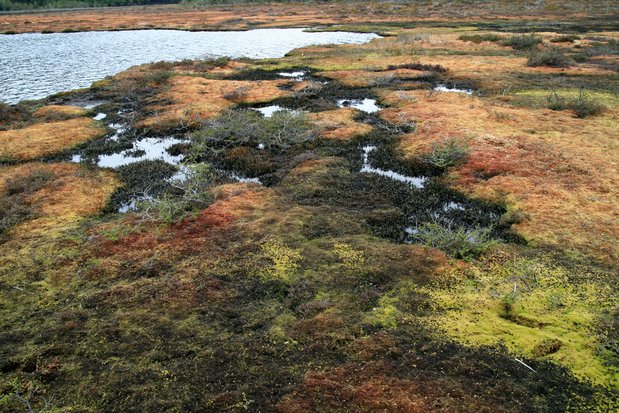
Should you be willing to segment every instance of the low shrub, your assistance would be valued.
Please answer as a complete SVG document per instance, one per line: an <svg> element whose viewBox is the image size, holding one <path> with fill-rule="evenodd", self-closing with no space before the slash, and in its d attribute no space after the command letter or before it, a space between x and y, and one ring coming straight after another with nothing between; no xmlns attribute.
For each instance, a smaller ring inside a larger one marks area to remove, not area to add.
<svg viewBox="0 0 619 413"><path fill-rule="evenodd" d="M495 242L491 237L492 228L471 228L455 227L449 223L429 222L419 226L414 236L415 240L423 244L437 248L456 258L472 258L477 256L489 249Z"/></svg>
<svg viewBox="0 0 619 413"><path fill-rule="evenodd" d="M306 115L301 112L278 111L268 118L262 116L254 110L231 110L212 120L208 121L206 125L192 135L192 141L196 145L198 152L222 149L233 146L248 146L255 147L262 144L265 148L283 150L295 145L315 139L315 135L306 120Z"/></svg>
<svg viewBox="0 0 619 413"><path fill-rule="evenodd" d="M2 235L12 227L18 223L29 219L32 215L32 209L26 204L24 202L22 197L0 197L0 236Z"/></svg>
<svg viewBox="0 0 619 413"><path fill-rule="evenodd" d="M7 179L5 186L6 195L16 195L32 193L42 188L53 176L51 172L43 170L36 170L31 173L26 175Z"/></svg>
<svg viewBox="0 0 619 413"><path fill-rule="evenodd" d="M568 99L560 95L554 90L547 98L548 104L548 108L554 110L563 110L570 109L574 111L577 117L582 118L597 115L605 111L606 107L601 103L593 98L588 92L583 89L582 88L574 99Z"/></svg>
<svg viewBox="0 0 619 413"><path fill-rule="evenodd" d="M561 96L555 91L553 91L547 98L548 105L546 106L552 110L560 111L568 108L568 103L565 98Z"/></svg>
<svg viewBox="0 0 619 413"><path fill-rule="evenodd" d="M172 76L173 72L165 70L159 70L152 73L148 74L141 79L141 83L145 85L152 84L159 86L165 84Z"/></svg>
<svg viewBox="0 0 619 413"><path fill-rule="evenodd" d="M603 104L594 99L585 91L581 89L577 97L572 101L571 107L579 118L584 118L590 116L597 115L603 112L606 108Z"/></svg>
<svg viewBox="0 0 619 413"><path fill-rule="evenodd" d="M137 201L136 206L139 212L145 220L158 221L168 224L172 224L205 208L211 203L213 199L209 190L216 180L209 166L205 164L197 164L187 167L186 178L181 181L172 181L171 184L175 193L168 192L156 197L145 196L142 200Z"/></svg>
<svg viewBox="0 0 619 413"><path fill-rule="evenodd" d="M22 122L26 120L30 114L31 110L24 105L20 104L15 105L11 105L0 101L0 130L14 123L18 122Z"/></svg>
<svg viewBox="0 0 619 413"><path fill-rule="evenodd" d="M426 71L430 71L434 72L443 73L447 72L447 69L441 65L437 64L435 65L429 64L425 64L419 62L415 63L396 65L389 65L386 70L408 69Z"/></svg>
<svg viewBox="0 0 619 413"><path fill-rule="evenodd" d="M566 57L560 49L553 47L540 50L533 50L529 56L527 63L528 66L533 67L543 66L558 67L569 67L574 63L567 57Z"/></svg>
<svg viewBox="0 0 619 413"><path fill-rule="evenodd" d="M32 207L26 200L26 196L42 188L53 176L50 172L41 170L35 170L32 173L8 179L5 184L5 190L3 196L0 196L0 235L4 234L8 230L15 225L32 217L34 213Z"/></svg>
<svg viewBox="0 0 619 413"><path fill-rule="evenodd" d="M463 161L468 156L470 152L467 145L454 139L446 139L441 142L435 143L432 147L431 151L423 156L422 160L426 163L439 168L444 169L454 166Z"/></svg>
<svg viewBox="0 0 619 413"><path fill-rule="evenodd" d="M515 49L521 50L533 48L542 42L542 38L533 34L528 35L514 35L510 37L503 39L500 44L504 46L509 46Z"/></svg>
<svg viewBox="0 0 619 413"><path fill-rule="evenodd" d="M501 40L505 37L498 35L488 33L490 34L475 34L469 35L465 34L461 35L458 39L463 41L467 41L479 44L486 41L491 42L496 42Z"/></svg>
<svg viewBox="0 0 619 413"><path fill-rule="evenodd" d="M582 37L575 35L564 35L557 37L550 40L550 42L555 43L569 42L572 43L576 40L582 39L580 38Z"/></svg>

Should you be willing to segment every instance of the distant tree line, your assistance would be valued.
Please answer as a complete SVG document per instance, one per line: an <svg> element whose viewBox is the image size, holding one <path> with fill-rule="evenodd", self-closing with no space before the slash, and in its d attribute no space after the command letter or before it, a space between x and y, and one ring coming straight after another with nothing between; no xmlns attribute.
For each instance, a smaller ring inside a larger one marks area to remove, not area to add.
<svg viewBox="0 0 619 413"><path fill-rule="evenodd" d="M32 10L37 9L72 8L99 7L129 6L134 5L173 4L181 3L186 4L206 5L213 4L255 3L282 2L297 2L300 0L0 0L0 11Z"/></svg>
<svg viewBox="0 0 619 413"><path fill-rule="evenodd" d="M0 0L0 11L26 10L41 9L68 8L101 7L137 5L159 4L180 3L180 0Z"/></svg>

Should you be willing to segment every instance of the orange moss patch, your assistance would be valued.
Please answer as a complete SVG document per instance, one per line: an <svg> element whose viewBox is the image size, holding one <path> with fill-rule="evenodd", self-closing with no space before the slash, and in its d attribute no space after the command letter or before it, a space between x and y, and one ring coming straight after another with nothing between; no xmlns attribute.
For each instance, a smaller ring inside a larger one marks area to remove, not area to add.
<svg viewBox="0 0 619 413"><path fill-rule="evenodd" d="M20 129L0 131L0 156L10 159L25 160L35 159L44 156L54 154L105 134L105 129L92 119L82 117L74 119L47 123L36 124Z"/></svg>
<svg viewBox="0 0 619 413"><path fill-rule="evenodd" d="M188 219L173 227L176 235L185 239L197 236L203 236L205 229L216 227L227 227L233 223L241 224L245 222L250 221L254 218L269 205L271 196L270 191L256 185L239 183L240 184L228 184L216 188L216 202L203 211L198 217Z"/></svg>
<svg viewBox="0 0 619 413"><path fill-rule="evenodd" d="M346 86L353 87L369 87L378 85L389 82L392 78L407 79L413 79L429 75L429 72L410 69L394 69L396 70L378 71L354 70L346 70L322 72L317 73L318 76L322 76L334 80L336 80Z"/></svg>
<svg viewBox="0 0 619 413"><path fill-rule="evenodd" d="M148 253L154 249L171 252L199 252L205 245L216 244L220 237L231 231L231 225L239 226L248 221L250 222L262 211L270 205L271 194L269 190L255 185L238 183L224 185L214 189L215 202L196 216L188 218L178 223L162 229L158 231L149 224L142 224L143 230L123 237L116 241L101 239L96 248L98 256L103 257L132 253ZM104 232L106 225L96 230L97 235ZM128 218L127 225L137 224Z"/></svg>
<svg viewBox="0 0 619 413"><path fill-rule="evenodd" d="M48 121L63 120L83 116L85 116L88 111L83 108L75 106L53 105L49 105L38 108L33 114L37 118Z"/></svg>
<svg viewBox="0 0 619 413"><path fill-rule="evenodd" d="M428 151L432 144L450 138L467 142L471 150L468 161L451 173L451 185L474 196L507 203L509 209L521 211L529 218L515 225L515 229L532 242L560 246L611 262L619 258L619 248L616 241L619 237L619 213L614 206L619 195L615 180L619 170L617 163L619 153L613 141L619 132L616 121L617 111L613 110L594 118L578 119L569 111L538 110L495 105L478 98L454 93L441 93L429 94L423 91L399 91L386 94L382 100L393 107L382 111L380 115L391 121L408 120L418 122L417 132L403 137L399 146L402 156L411 158Z"/></svg>
<svg viewBox="0 0 619 413"><path fill-rule="evenodd" d="M170 88L156 96L158 100L173 103L160 105L153 105L148 108L158 113L149 117L140 123L140 127L150 127L165 126L171 123L182 123L186 125L196 125L202 120L216 116L236 103L246 103L250 104L265 103L281 97L291 96L290 92L279 89L278 87L288 82L286 80L266 81L241 81L215 80L186 76L175 76L170 81Z"/></svg>
<svg viewBox="0 0 619 413"><path fill-rule="evenodd" d="M352 108L342 108L334 110L315 113L309 115L311 122L320 130L319 137L326 139L330 139L347 140L357 136L366 134L372 131L373 128L367 124L355 121L354 118L360 111Z"/></svg>
<svg viewBox="0 0 619 413"><path fill-rule="evenodd" d="M481 85L485 90L499 93L510 87L522 83L521 77L538 74L563 74L567 76L602 75L613 75L612 71L599 68L593 65L581 64L567 68L549 67L527 67L527 57L519 57L461 55L445 56L439 55L428 58L420 58L421 62L427 64L440 64L448 69L450 79L463 81Z"/></svg>
<svg viewBox="0 0 619 413"><path fill-rule="evenodd" d="M214 68L208 71L209 73L216 74L228 75L247 67L249 65L246 63L234 61L229 61L226 65Z"/></svg>
<svg viewBox="0 0 619 413"><path fill-rule="evenodd" d="M314 68L320 71L324 71L323 76L327 75L328 72L339 71L347 72L354 71L359 71L358 74L365 76L366 71L386 71L389 65L400 65L414 63L419 61L418 56L408 55L394 56L386 54L387 49L371 52L369 49L375 40L366 45L341 45L328 47L320 46L313 46L296 49L287 55L292 57L298 65L302 65Z"/></svg>
<svg viewBox="0 0 619 413"><path fill-rule="evenodd" d="M199 276L202 266L213 266L224 257L231 255L229 242L241 234L248 237L246 228L255 225L256 217L262 215L266 209L272 208L272 194L270 190L249 184L231 184L215 188L216 201L197 215L170 226L162 226L158 223L143 222L137 215L131 214L118 221L101 224L92 229L91 233L94 238L86 254L100 263L86 275L92 279L105 279L127 271L126 263L132 263L138 272L144 266L154 265L165 268L175 268L175 273L179 279L179 294L191 293L193 280ZM105 233L120 233L119 237L107 237ZM171 296L170 300L177 300Z"/></svg>
<svg viewBox="0 0 619 413"><path fill-rule="evenodd" d="M515 55L503 56L492 55L497 51L512 49L487 42L477 45L471 42L466 42L456 39L463 32L453 33L437 33L443 29L421 28L413 31L402 31L395 37L376 39L364 45L340 45L336 47L309 47L295 50L289 54L298 65L306 65L322 71L320 75L337 80L348 86L366 87L386 82L390 77L407 79L422 77L426 72L407 69L386 70L390 67L416 63L431 65L440 65L447 69L449 80L456 80L480 86L486 92L501 93L505 90L527 83L527 75L554 74L564 74L568 76L613 76L614 72L592 63L580 63L568 68L546 67L527 67L527 57ZM417 53L420 49L425 50L424 54ZM451 54L452 50L459 53ZM449 50L449 54L442 51Z"/></svg>
<svg viewBox="0 0 619 413"><path fill-rule="evenodd" d="M307 160L303 162L292 169L290 173L294 175L300 174L311 173L315 172L319 170L323 170L332 166L339 166L341 163L341 159L335 158L324 158L320 159Z"/></svg>
<svg viewBox="0 0 619 413"><path fill-rule="evenodd" d="M196 61L192 61L188 64L187 62L183 62L174 66L173 71L177 74L190 74L201 73L199 74L207 73L215 75L220 75L224 76L232 74L237 71L247 67L247 63L229 60L222 66L211 67L209 61L204 62L199 60Z"/></svg>
<svg viewBox="0 0 619 413"><path fill-rule="evenodd" d="M289 395L284 398L277 407L279 413L297 413L313 411L377 413L381 412L408 412L421 413L458 411L453 405L467 406L472 410L503 412L509 411L493 404L445 380L428 378L423 376L412 379L395 377L388 363L378 361L356 365L349 364L320 372L316 371L308 373L302 383Z"/></svg>
<svg viewBox="0 0 619 413"><path fill-rule="evenodd" d="M36 171L50 173L52 177L43 187L28 195L26 200L36 213L36 218L18 225L12 231L13 235L29 236L57 232L83 217L97 213L102 209L113 191L119 184L113 173L105 170L92 171L75 164L57 163L50 164L34 163L27 163L22 165L0 168L0 193L4 191L7 179L31 174Z"/></svg>

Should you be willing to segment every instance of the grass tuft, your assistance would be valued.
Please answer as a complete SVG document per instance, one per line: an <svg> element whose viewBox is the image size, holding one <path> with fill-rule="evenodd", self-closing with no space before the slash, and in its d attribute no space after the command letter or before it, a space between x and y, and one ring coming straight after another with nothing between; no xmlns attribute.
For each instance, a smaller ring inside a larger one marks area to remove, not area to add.
<svg viewBox="0 0 619 413"><path fill-rule="evenodd" d="M4 195L0 197L0 236L16 224L31 218L34 214L33 209L27 200L27 196L41 189L53 176L49 171L39 170L35 170L29 174L10 178L5 182Z"/></svg>
<svg viewBox="0 0 619 413"><path fill-rule="evenodd" d="M284 150L294 145L315 139L312 129L306 121L306 115L299 112L278 111L268 118L262 117L258 112L251 110L231 110L210 121L200 130L192 135L192 140L199 147L198 152L217 150L233 146L245 145L255 147L261 144L266 148Z"/></svg>
<svg viewBox="0 0 619 413"><path fill-rule="evenodd" d="M422 244L431 246L439 249L455 257L464 259L477 257L496 243L491 238L492 228L461 228L446 224L435 222L430 222L419 226L414 236Z"/></svg>
<svg viewBox="0 0 619 413"><path fill-rule="evenodd" d="M560 43L567 42L572 43L576 41L574 40L580 40L581 38L580 36L574 35L561 35L563 36L556 37L550 40L550 42L555 43Z"/></svg>
<svg viewBox="0 0 619 413"><path fill-rule="evenodd" d="M530 49L536 46L542 42L542 38L533 34L528 35L514 35L508 38L503 39L500 44L504 46L509 46L515 49L519 50Z"/></svg>
<svg viewBox="0 0 619 413"><path fill-rule="evenodd" d="M479 44L483 42L497 42L505 38L499 35L493 34L475 34L471 35L463 34L457 39L464 41L472 42L476 44Z"/></svg>
<svg viewBox="0 0 619 413"><path fill-rule="evenodd" d="M533 50L529 56L527 63L528 66L533 67L545 66L556 67L560 67L564 68L572 66L573 62L569 58L565 56L561 50L555 47L551 47L540 50Z"/></svg>
<svg viewBox="0 0 619 413"><path fill-rule="evenodd" d="M559 110L573 109L577 117L582 118L598 115L602 113L606 110L606 106L591 96L588 92L583 89L582 88L574 99L568 99L560 95L554 90L547 98L548 104L548 108L559 111Z"/></svg>
<svg viewBox="0 0 619 413"><path fill-rule="evenodd" d="M157 197L146 197L142 200L137 202L137 207L144 219L154 221L159 221L167 224L171 224L192 215L205 208L211 203L213 199L209 191L215 180L211 170L206 164L198 164L188 167L187 175L186 179L179 181L172 181L172 185L177 195L167 193Z"/></svg>
<svg viewBox="0 0 619 413"><path fill-rule="evenodd" d="M470 152L468 146L464 143L459 142L454 139L446 139L433 145L431 151L423 156L423 161L433 166L443 169L452 167L464 161Z"/></svg>

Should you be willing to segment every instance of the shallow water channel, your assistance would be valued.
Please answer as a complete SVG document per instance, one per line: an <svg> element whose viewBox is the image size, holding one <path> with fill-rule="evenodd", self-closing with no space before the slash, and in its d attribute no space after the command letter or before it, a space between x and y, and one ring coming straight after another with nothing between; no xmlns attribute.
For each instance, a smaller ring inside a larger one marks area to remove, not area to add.
<svg viewBox="0 0 619 413"><path fill-rule="evenodd" d="M117 73L135 65L164 60L169 61L218 57L219 56L261 58L280 58L293 49L310 45L329 44L362 44L380 36L372 33L328 32L307 32L302 29L257 29L249 31L195 32L171 30L140 30L69 33L0 35L0 100L9 103L15 103L22 100L43 98L51 94L74 89L88 87L92 82ZM303 76L301 72L290 74L293 78Z"/></svg>

